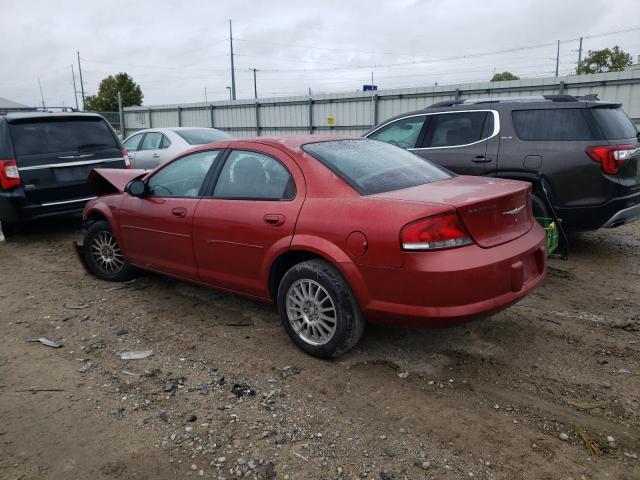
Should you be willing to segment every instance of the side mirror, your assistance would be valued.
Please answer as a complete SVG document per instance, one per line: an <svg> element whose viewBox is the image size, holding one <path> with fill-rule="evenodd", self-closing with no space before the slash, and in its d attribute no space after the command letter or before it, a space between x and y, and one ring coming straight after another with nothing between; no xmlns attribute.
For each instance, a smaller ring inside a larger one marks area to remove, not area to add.
<svg viewBox="0 0 640 480"><path fill-rule="evenodd" d="M137 179L130 182L126 189L129 194L136 197L144 197L147 193L147 184L143 180Z"/></svg>

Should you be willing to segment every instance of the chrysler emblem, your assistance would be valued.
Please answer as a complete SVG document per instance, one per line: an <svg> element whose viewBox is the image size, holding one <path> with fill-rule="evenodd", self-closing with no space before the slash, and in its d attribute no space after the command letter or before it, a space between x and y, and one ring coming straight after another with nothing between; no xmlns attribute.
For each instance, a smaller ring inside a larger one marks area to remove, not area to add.
<svg viewBox="0 0 640 480"><path fill-rule="evenodd" d="M525 205L523 205L507 211L502 212L502 215L516 215L520 212L525 208ZM518 220L516 216L515 219L516 224Z"/></svg>

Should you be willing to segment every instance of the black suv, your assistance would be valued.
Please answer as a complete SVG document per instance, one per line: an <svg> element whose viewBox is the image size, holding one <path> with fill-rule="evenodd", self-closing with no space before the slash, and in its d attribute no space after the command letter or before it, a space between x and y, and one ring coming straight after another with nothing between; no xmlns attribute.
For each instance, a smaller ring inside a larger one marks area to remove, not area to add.
<svg viewBox="0 0 640 480"><path fill-rule="evenodd" d="M87 176L93 168L129 168L128 157L113 129L103 117L97 114L57 112L32 112L0 113L0 221L3 233L8 236L14 231L16 224L31 219L48 216L81 213L85 203L93 196L86 183Z"/></svg>
<svg viewBox="0 0 640 480"><path fill-rule="evenodd" d="M492 176L530 181L533 185L532 204L535 216L562 219L562 226L568 230L591 230L603 227L614 227L636 220L640 215L640 145L636 128L618 104L599 101L593 96L548 95L541 97L446 101L437 103L425 109L394 117L371 129L365 136L400 146L443 166L458 174Z"/></svg>

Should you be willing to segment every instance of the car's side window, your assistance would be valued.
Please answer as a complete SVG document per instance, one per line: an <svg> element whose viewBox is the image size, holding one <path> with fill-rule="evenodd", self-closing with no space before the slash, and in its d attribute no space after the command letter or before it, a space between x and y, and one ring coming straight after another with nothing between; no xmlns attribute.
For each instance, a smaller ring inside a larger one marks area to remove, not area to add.
<svg viewBox="0 0 640 480"><path fill-rule="evenodd" d="M162 140L160 148L163 149L167 148L171 145L171 141L169 139L166 135L162 135Z"/></svg>
<svg viewBox="0 0 640 480"><path fill-rule="evenodd" d="M470 111L466 112L456 112L440 114L432 114L422 146L424 148L445 147L467 145L489 137L493 130L493 126L491 129L485 128L487 118L491 116L491 122L493 122L493 116L491 112L481 111Z"/></svg>
<svg viewBox="0 0 640 480"><path fill-rule="evenodd" d="M425 120L426 116L422 115L409 117L397 120L382 127L370 135L369 138L381 141L405 148L411 148L415 147L417 141Z"/></svg>
<svg viewBox="0 0 640 480"><path fill-rule="evenodd" d="M163 137L163 135L159 132L148 132L145 136L140 147L140 150L149 150L160 149Z"/></svg>
<svg viewBox="0 0 640 480"><path fill-rule="evenodd" d="M170 163L153 175L148 182L149 195L159 197L198 197L208 173L218 158L220 150L193 153Z"/></svg>
<svg viewBox="0 0 640 480"><path fill-rule="evenodd" d="M295 184L292 176L283 164L277 160L267 155L251 151L234 150L230 153L221 172L215 187L213 196L217 198L234 199L269 200L287 200L295 197Z"/></svg>
<svg viewBox="0 0 640 480"><path fill-rule="evenodd" d="M128 139L123 145L124 149L128 151L135 151L137 150L144 135L145 134L137 134Z"/></svg>

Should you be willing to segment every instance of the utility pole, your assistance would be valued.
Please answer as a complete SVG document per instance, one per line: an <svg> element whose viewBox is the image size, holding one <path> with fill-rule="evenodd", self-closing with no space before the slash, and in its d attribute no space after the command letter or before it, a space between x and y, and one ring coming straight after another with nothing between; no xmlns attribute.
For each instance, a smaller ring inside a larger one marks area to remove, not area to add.
<svg viewBox="0 0 640 480"><path fill-rule="evenodd" d="M582 51L583 37L580 37L579 41L578 58L577 70L579 71L581 63L582 55Z"/></svg>
<svg viewBox="0 0 640 480"><path fill-rule="evenodd" d="M249 70L251 70L253 71L254 89L254 98L256 99L258 98L257 91L257 82L256 75L257 69L255 68L253 68Z"/></svg>
<svg viewBox="0 0 640 480"><path fill-rule="evenodd" d="M81 88L82 106L82 110L84 110L85 106L85 98L83 81L82 74L80 59L79 51L77 51L77 57L79 72L80 82Z"/></svg>
<svg viewBox="0 0 640 480"><path fill-rule="evenodd" d="M72 76L73 83L74 97L76 107L75 107L77 111L79 109L78 104L77 94L77 90L76 86L74 69L73 64L71 64Z"/></svg>
<svg viewBox="0 0 640 480"><path fill-rule="evenodd" d="M232 91L231 87L227 86L226 89L229 90L229 99L232 100Z"/></svg>
<svg viewBox="0 0 640 480"><path fill-rule="evenodd" d="M123 141L126 137L124 122L124 115L122 103L122 96L120 91L117 92L118 105L119 117L120 125L120 129L122 137Z"/></svg>
<svg viewBox="0 0 640 480"><path fill-rule="evenodd" d="M204 89L205 103L208 103L207 91L207 87L205 85Z"/></svg>
<svg viewBox="0 0 640 480"><path fill-rule="evenodd" d="M555 73L555 77L558 77L559 73L559 64L560 46L560 40L558 40L557 43L557 49L556 62Z"/></svg>
<svg viewBox="0 0 640 480"><path fill-rule="evenodd" d="M41 96L42 106L43 110L46 108L45 103L42 87L40 79L40 77L38 77L38 83Z"/></svg>
<svg viewBox="0 0 640 480"><path fill-rule="evenodd" d="M232 22L233 21L229 20L230 44L230 50L231 72L231 99L236 101L235 73L234 66L233 44L232 31Z"/></svg>

